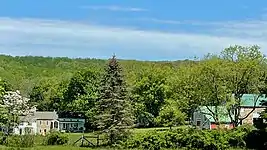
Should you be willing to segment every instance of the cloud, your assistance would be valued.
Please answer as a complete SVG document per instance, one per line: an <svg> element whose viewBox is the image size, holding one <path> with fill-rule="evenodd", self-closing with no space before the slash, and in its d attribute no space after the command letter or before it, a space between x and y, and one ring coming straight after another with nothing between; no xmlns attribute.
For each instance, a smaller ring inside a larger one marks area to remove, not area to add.
<svg viewBox="0 0 267 150"><path fill-rule="evenodd" d="M0 18L0 53L14 55L31 55L75 57L108 58L114 53L120 58L124 59L159 60L173 60L191 58L195 56L202 56L210 52L215 53L220 51L224 48L234 44L247 45L257 44L261 46L266 54L267 43L266 45L267 34L263 37L253 36L246 38L233 33L230 34L220 33L224 30L229 31L232 29L238 32L245 28L253 28L252 32L262 31L267 32L267 28L263 25L264 23L257 22L257 24L250 23L250 25L239 24L217 25L217 30L213 34L205 33L194 33L180 32L168 33L159 31L130 29L125 27L112 27L93 24L87 24L76 22L71 22L55 20L27 19ZM250 35L250 31L243 31Z"/></svg>
<svg viewBox="0 0 267 150"><path fill-rule="evenodd" d="M133 12L140 12L149 11L146 9L134 7L124 7L113 5L109 5L111 6L83 6L82 8L94 10L105 10L114 11L118 11Z"/></svg>
<svg viewBox="0 0 267 150"><path fill-rule="evenodd" d="M137 18L134 20L139 21L143 21L153 23L169 25L184 25L198 27L202 29L200 30L204 30L210 34L213 34L218 36L222 36L243 38L247 38L252 39L250 38L263 39L267 39L267 21L266 19L256 20L251 19L243 20L222 21L216 21L212 22L193 20L181 20L183 21L175 20L169 20L153 18Z"/></svg>

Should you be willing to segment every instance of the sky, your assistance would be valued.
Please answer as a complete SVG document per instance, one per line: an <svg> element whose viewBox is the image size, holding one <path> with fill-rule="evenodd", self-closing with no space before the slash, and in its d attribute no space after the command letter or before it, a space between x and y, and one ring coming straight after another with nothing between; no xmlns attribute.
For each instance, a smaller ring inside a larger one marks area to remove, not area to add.
<svg viewBox="0 0 267 150"><path fill-rule="evenodd" d="M113 0L45 0L41 1L33 0L1 0L0 9L0 54L4 54L16 56L26 56L24 55L81 58L101 58L105 59L110 57L114 54L121 59L152 60L172 60L191 59L195 57L201 57L208 53L218 53L225 48L235 44L244 46L255 45L260 45L262 53L267 54L267 0L257 0L257 2L250 0L223 0L219 1L209 0Z"/></svg>

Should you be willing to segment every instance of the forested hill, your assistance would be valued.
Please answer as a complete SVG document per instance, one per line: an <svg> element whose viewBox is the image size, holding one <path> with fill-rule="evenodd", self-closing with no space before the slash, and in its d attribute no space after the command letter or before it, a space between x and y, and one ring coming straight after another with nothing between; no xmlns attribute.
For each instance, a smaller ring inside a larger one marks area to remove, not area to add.
<svg viewBox="0 0 267 150"><path fill-rule="evenodd" d="M4 80L8 82L14 90L18 89L24 94L29 93L33 86L41 81L46 80L51 80L59 82L69 80L74 73L78 71L87 69L101 71L103 70L108 60L98 59L84 59L76 58L78 59L73 59L62 57L48 57L30 56L26 56L16 57L4 55L0 55L0 77ZM158 62L146 61L124 60L119 60L119 61L123 68L127 83L131 84L133 77L136 73L141 72L148 69L153 70L153 68L163 69L174 69L182 63L188 61Z"/></svg>

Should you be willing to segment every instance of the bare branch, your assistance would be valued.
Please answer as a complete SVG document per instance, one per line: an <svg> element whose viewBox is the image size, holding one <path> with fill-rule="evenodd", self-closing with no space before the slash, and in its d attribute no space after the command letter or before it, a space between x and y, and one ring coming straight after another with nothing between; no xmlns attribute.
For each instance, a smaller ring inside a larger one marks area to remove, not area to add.
<svg viewBox="0 0 267 150"><path fill-rule="evenodd" d="M211 114L205 113L203 114L207 114L212 116L216 123L217 121L218 123L218 118L216 118L216 114L207 106L205 106L209 111Z"/></svg>
<svg viewBox="0 0 267 150"><path fill-rule="evenodd" d="M256 108L256 103L257 105L258 100L261 96L261 94L259 94L254 102L254 104L253 108L245 117L239 118L240 122L247 118Z"/></svg>

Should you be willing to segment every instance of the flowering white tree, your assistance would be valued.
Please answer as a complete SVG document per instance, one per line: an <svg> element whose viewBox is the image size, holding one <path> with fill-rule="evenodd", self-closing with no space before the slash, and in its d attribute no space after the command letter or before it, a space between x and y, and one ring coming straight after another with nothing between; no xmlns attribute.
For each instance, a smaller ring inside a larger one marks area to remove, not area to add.
<svg viewBox="0 0 267 150"><path fill-rule="evenodd" d="M17 125L18 121L18 117L22 115L26 115L34 111L34 108L30 106L29 101L29 99L22 96L21 96L19 91L14 91L16 92L10 91L4 93L6 94L4 95L0 104L0 124L2 127L6 127L8 129Z"/></svg>

